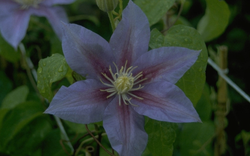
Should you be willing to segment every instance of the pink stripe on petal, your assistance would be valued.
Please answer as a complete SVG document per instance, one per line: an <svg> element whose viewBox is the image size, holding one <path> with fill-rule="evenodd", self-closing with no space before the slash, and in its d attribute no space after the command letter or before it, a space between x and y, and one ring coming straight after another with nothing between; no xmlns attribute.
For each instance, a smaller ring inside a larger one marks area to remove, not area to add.
<svg viewBox="0 0 250 156"><path fill-rule="evenodd" d="M146 146L148 137L147 134L144 129L144 117L138 114L132 109L130 105L126 105L122 103L119 107L118 100L118 95L108 106L105 111L103 123L103 125L105 129L111 144L114 149L118 152L120 156L136 156L141 155L144 150Z"/></svg>
<svg viewBox="0 0 250 156"><path fill-rule="evenodd" d="M108 89L100 83L101 82L91 79L83 81L79 81L73 84L67 88L65 87L61 87L60 89L52 100L49 107L48 108L45 112L45 113L52 114L66 120L73 122L85 124L102 121L104 112L105 109L112 99L112 97L107 99L108 94L109 93L100 91L100 89Z"/></svg>
<svg viewBox="0 0 250 156"><path fill-rule="evenodd" d="M111 50L110 49L108 42L98 35L83 27L79 26L75 24L70 24L62 23L64 35L62 42L63 51L67 62L72 69L78 73L84 76L87 75L88 78L98 79L98 81L100 77L103 77L101 73L109 73L108 69L114 60L114 57Z"/></svg>
<svg viewBox="0 0 250 156"><path fill-rule="evenodd" d="M119 23L110 40L110 46L116 58L116 62L119 68L120 67L124 65L127 60L128 62L128 66L130 66L139 56L148 51L148 45L150 37L150 33L149 24L146 16L140 8L131 1L130 0L127 6L124 10L122 15L122 19Z"/></svg>
<svg viewBox="0 0 250 156"><path fill-rule="evenodd" d="M139 67L135 69L133 73L135 75L140 72L142 71L144 76L140 79L146 78L148 79L142 83L147 83L161 80L165 80L172 83L176 83L184 74L196 61L198 57L199 53L199 51L191 50L186 48L178 47L161 47L163 48L154 49L144 54L136 60L136 61L133 65L133 66L137 66Z"/></svg>
<svg viewBox="0 0 250 156"><path fill-rule="evenodd" d="M162 121L175 122L200 122L200 120L199 116L194 108L192 103L191 102L182 91L176 86L166 81L160 81L148 84L141 90L132 92L135 95L143 98L143 100L141 100L134 98L130 101L133 103L139 106L137 107L133 107L135 111L142 115L144 115L156 120Z"/></svg>

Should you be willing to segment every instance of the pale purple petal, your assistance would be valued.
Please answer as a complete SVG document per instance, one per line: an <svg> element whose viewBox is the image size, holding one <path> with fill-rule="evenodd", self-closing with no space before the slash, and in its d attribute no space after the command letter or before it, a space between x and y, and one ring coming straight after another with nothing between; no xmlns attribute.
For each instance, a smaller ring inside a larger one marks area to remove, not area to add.
<svg viewBox="0 0 250 156"><path fill-rule="evenodd" d="M32 9L34 15L39 16L45 16L47 18L55 32L61 40L62 36L62 23L60 22L68 22L67 16L65 10L61 7L54 6L54 7L40 5L39 7L35 8L29 8Z"/></svg>
<svg viewBox="0 0 250 156"><path fill-rule="evenodd" d="M63 25L63 29L64 35L62 42L63 51L67 62L72 69L78 73L84 76L85 74L89 78L98 79L102 77L101 73L109 73L108 69L114 60L113 55L110 49L108 42L101 37L95 33L83 27L79 26L75 24L61 24Z"/></svg>
<svg viewBox="0 0 250 156"><path fill-rule="evenodd" d="M62 86L51 102L49 107L48 108L45 112L45 113L52 114L63 119L78 123L87 124L102 121L104 112L105 109L112 99L113 98L105 98L108 96L107 92L103 92L99 90L101 89L105 89L102 84L98 81L91 79L89 80L83 81L79 81L73 84L67 88L67 87Z"/></svg>
<svg viewBox="0 0 250 156"><path fill-rule="evenodd" d="M8 13L11 11L9 10L18 9L16 8L20 7L20 5L13 1L9 0L0 0L0 16L4 14L2 13Z"/></svg>
<svg viewBox="0 0 250 156"><path fill-rule="evenodd" d="M0 0L0 27L1 33L4 39L16 49L19 44L24 37L26 33L26 29L27 30L30 17L31 13L32 14L31 10L26 10L20 9L20 5L2 0L1 2Z"/></svg>
<svg viewBox="0 0 250 156"><path fill-rule="evenodd" d="M44 4L50 6L56 4L69 4L74 2L76 0L43 0L41 4Z"/></svg>
<svg viewBox="0 0 250 156"><path fill-rule="evenodd" d="M146 85L143 89L137 91L131 92L136 95L143 98L143 100L140 100L136 98L134 98L130 101L134 104L138 105L137 107L133 107L135 111L142 115L144 115L156 120L163 121L180 123L181 122L201 122L199 116L194 108L192 103L186 96L183 91L173 84L170 83L166 81L159 81L157 82L151 83Z"/></svg>
<svg viewBox="0 0 250 156"><path fill-rule="evenodd" d="M139 72L143 71L143 77L141 78L146 78L148 79L142 83L146 83L153 82L160 80L165 80L167 81L175 84L184 74L196 61L200 52L200 51L191 50L187 48L177 47L161 47L163 48L154 49L142 55L133 65L134 66L139 66L132 72L136 75Z"/></svg>
<svg viewBox="0 0 250 156"><path fill-rule="evenodd" d="M110 40L110 45L116 57L116 63L117 63L119 67L124 66L125 62L128 61L128 66L130 66L137 58L148 50L148 45L150 37L150 33L149 24L146 16L140 8L131 1L130 0L127 6L124 10L122 15L122 19L118 25L112 36Z"/></svg>
<svg viewBox="0 0 250 156"><path fill-rule="evenodd" d="M119 107L118 100L118 95L108 106L105 111L104 116L103 125L105 129L112 147L118 152L120 156L137 156L141 155L145 148L147 144L148 136L144 129L144 117L135 112L130 106L123 104L122 103Z"/></svg>

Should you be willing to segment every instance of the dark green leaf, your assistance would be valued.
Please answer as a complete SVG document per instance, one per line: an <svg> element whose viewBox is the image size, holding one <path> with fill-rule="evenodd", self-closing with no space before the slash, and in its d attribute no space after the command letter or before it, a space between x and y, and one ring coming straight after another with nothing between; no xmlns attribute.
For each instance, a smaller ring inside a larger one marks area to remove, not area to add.
<svg viewBox="0 0 250 156"><path fill-rule="evenodd" d="M207 5L205 14L199 22L197 27L198 31L202 36L205 41L209 41L219 36L223 33L227 26L229 21L230 13L229 7L225 1L215 0L206 0Z"/></svg>
<svg viewBox="0 0 250 156"><path fill-rule="evenodd" d="M20 53L16 51L15 50L11 45L8 45L10 44L6 42L1 35L0 33L0 55L2 56L7 60L13 63L17 62L20 58Z"/></svg>
<svg viewBox="0 0 250 156"><path fill-rule="evenodd" d="M30 122L36 118L41 115L44 110L41 104L36 102L25 102L21 104L20 104L16 107L10 111L5 115L4 120L0 121L0 125L2 125L0 128L0 141L1 139L0 146L0 151L3 150L9 141L12 140L15 135Z"/></svg>
<svg viewBox="0 0 250 156"><path fill-rule="evenodd" d="M205 121L209 121L211 117L212 111L212 106L210 98L210 94L209 87L207 84L204 87L204 89L202 95L195 108L196 108L197 111L200 117L200 118L203 122Z"/></svg>
<svg viewBox="0 0 250 156"><path fill-rule="evenodd" d="M186 95L192 102L195 106L198 101L199 100L203 90L203 87L205 83L205 73L207 62L207 57L208 59L206 46L205 44L199 33L194 29L190 27L182 25L177 25L172 27L171 27L168 31L166 36L163 36L159 31L155 29L151 31L150 47L154 49L154 48L165 47L175 46L180 47L184 47L195 50L202 50L196 62L184 75L177 83L176 85L182 89Z"/></svg>
<svg viewBox="0 0 250 156"><path fill-rule="evenodd" d="M42 153L44 156L48 155L49 156L67 156L67 154L63 151L63 147L60 145L61 135L60 130L54 130L52 131L47 135L45 140L43 142L42 149ZM69 152L69 149L68 150Z"/></svg>
<svg viewBox="0 0 250 156"><path fill-rule="evenodd" d="M1 71L0 74L0 89L1 87L0 92L0 108L1 106L2 101L7 94L11 91L12 87L12 83L9 79L4 72Z"/></svg>
<svg viewBox="0 0 250 156"><path fill-rule="evenodd" d="M175 1L176 0L156 0L158 1L150 0L135 0L135 2L143 11L146 15L149 21L150 25L152 25L159 21L173 5Z"/></svg>
<svg viewBox="0 0 250 156"><path fill-rule="evenodd" d="M44 59L40 60L39 65L39 67L37 71L38 73L38 77L37 86L42 96L46 98L50 101L51 101L54 95L52 92L51 87L52 83L62 79L63 78L64 78L67 73L68 69L68 66L65 60L64 56L63 56L59 54L53 54L52 56Z"/></svg>
<svg viewBox="0 0 250 156"><path fill-rule="evenodd" d="M35 155L34 152L39 149L39 147L46 136L51 130L51 126L49 122L45 116L40 116L42 117L37 118L24 127L8 144L7 149L13 156L20 156Z"/></svg>
<svg viewBox="0 0 250 156"><path fill-rule="evenodd" d="M1 108L13 108L19 104L24 102L26 99L29 92L29 90L27 86L21 86L17 88L8 94L4 99L2 103Z"/></svg>
<svg viewBox="0 0 250 156"><path fill-rule="evenodd" d="M157 121L149 118L148 119L145 125L145 129L148 134L149 135L147 148L148 148L152 155L153 156L162 156L160 155L168 156L172 156L173 152L173 144L175 140L176 136L175 129L176 124L172 123Z"/></svg>
<svg viewBox="0 0 250 156"><path fill-rule="evenodd" d="M180 135L180 143L181 155L190 156L211 156L213 155L212 150L212 145L213 137L215 132L213 123L207 122L203 122L205 123L188 123L183 126L183 130L181 134Z"/></svg>

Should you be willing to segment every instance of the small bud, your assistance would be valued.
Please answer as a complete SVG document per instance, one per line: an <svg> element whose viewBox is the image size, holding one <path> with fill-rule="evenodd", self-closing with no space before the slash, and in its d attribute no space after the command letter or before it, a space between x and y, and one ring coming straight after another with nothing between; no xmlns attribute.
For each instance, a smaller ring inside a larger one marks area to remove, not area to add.
<svg viewBox="0 0 250 156"><path fill-rule="evenodd" d="M99 8L100 9L105 12L109 12L115 9L118 3L118 0L96 0L97 5Z"/></svg>

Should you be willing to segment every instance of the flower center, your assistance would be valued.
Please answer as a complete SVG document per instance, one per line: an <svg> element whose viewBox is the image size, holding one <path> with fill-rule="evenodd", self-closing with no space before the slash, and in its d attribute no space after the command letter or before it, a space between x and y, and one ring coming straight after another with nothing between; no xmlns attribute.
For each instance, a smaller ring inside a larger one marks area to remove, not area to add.
<svg viewBox="0 0 250 156"><path fill-rule="evenodd" d="M32 6L33 7L38 7L38 4L42 2L42 0L13 0L16 2L20 4L21 4L21 8L24 9L26 9Z"/></svg>
<svg viewBox="0 0 250 156"><path fill-rule="evenodd" d="M118 93L123 94L121 93L126 93L131 89L132 89L134 81L133 77L123 76L119 76L121 77L118 77L114 84L115 88L117 89Z"/></svg>
<svg viewBox="0 0 250 156"><path fill-rule="evenodd" d="M108 98L116 94L119 96L119 105L121 105L121 99L126 105L130 104L135 106L137 105L132 104L131 101L132 98L128 98L128 95L130 95L130 97L133 97L138 99L143 100L143 98L137 96L131 93L131 91L133 91L141 89L144 87L139 84L140 83L145 80L146 80L146 78L139 80L143 75L142 72L139 73L135 76L133 76L132 72L136 67L130 66L132 67L126 68L127 62L127 60L124 67L122 66L120 70L118 70L117 66L114 62L114 65L116 69L116 73L114 74L111 68L112 67L109 67L109 71L112 77L113 78L109 78L106 74L102 73L102 74L107 80L111 82L111 84L107 83L104 83L101 78L100 81L105 85L111 88L106 89L100 91L105 91L111 94L106 97ZM136 85L138 85L137 89L133 87Z"/></svg>

